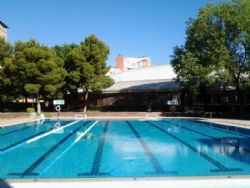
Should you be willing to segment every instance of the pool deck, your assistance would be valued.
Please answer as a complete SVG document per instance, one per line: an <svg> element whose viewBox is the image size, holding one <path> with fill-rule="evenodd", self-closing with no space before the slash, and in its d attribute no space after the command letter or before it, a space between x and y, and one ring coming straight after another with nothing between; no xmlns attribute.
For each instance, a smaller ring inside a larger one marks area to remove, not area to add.
<svg viewBox="0 0 250 188"><path fill-rule="evenodd" d="M227 177L220 177L216 178L206 177L193 177L195 178L190 177L172 178L143 178L135 179L137 178L107 179L72 179L52 180L54 179L48 180L16 180L18 181L12 180L0 180L0 188L40 188L45 187L52 188L56 187L67 188L99 188L108 187L131 188L139 188L137 187L150 188L155 187L160 188L164 188L168 187L175 188L250 188L250 180L247 176L245 177L233 177L235 178Z"/></svg>
<svg viewBox="0 0 250 188"><path fill-rule="evenodd" d="M215 123L230 125L240 127L246 128L250 128L250 120L242 120L236 119L238 120L234 119L229 119L219 118L221 119L217 118L204 118L205 121Z"/></svg>
<svg viewBox="0 0 250 188"><path fill-rule="evenodd" d="M10 126L16 124L22 123L24 122L35 121L41 118L33 115L29 115L28 113L1 113L0 116L0 126Z"/></svg>
<svg viewBox="0 0 250 188"><path fill-rule="evenodd" d="M183 117L185 116L173 117L169 116L169 117L160 117L161 113L159 112L151 112L153 113L145 112L102 112L90 111L92 112L87 112L87 115L89 119L144 119L146 114L155 114L159 116L160 118L196 118L194 117ZM27 113L0 113L0 126L6 126L20 123L30 121L35 121L40 119L40 117L38 116L30 115ZM200 120L205 121L235 126L246 128L250 128L250 120L235 119L215 118L199 118ZM60 119L74 119L75 117L75 113L79 115L83 113L79 112L62 112L60 115ZM57 113L49 113L47 118L51 118L56 119L57 117Z"/></svg>

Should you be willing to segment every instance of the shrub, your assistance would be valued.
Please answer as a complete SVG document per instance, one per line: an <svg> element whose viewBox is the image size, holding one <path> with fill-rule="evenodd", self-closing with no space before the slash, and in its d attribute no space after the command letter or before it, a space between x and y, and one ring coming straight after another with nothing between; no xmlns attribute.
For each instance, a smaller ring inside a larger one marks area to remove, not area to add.
<svg viewBox="0 0 250 188"><path fill-rule="evenodd" d="M26 112L31 113L35 112L35 109L33 108L28 108L27 107Z"/></svg>

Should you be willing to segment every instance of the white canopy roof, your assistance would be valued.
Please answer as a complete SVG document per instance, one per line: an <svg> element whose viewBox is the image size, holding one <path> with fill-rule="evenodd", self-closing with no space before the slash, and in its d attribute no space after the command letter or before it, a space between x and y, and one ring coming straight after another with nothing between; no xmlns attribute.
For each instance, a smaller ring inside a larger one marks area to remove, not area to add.
<svg viewBox="0 0 250 188"><path fill-rule="evenodd" d="M113 78L115 82L133 81L144 80L150 80L167 79L169 80L175 78L176 76L171 65L169 64L164 64L162 65L156 65L154 66L137 69L129 70L112 75L111 74L111 78Z"/></svg>
<svg viewBox="0 0 250 188"><path fill-rule="evenodd" d="M154 80L136 81L131 81L121 82L117 82L110 87L106 89L103 89L103 93L120 93L137 92L154 91L158 91L175 90L179 88L173 80L163 79L159 79L161 80Z"/></svg>
<svg viewBox="0 0 250 188"><path fill-rule="evenodd" d="M109 76L114 79L115 83L110 87L106 89L103 90L103 93L110 93L131 92L156 91L160 91L178 89L178 87L173 80L176 76L170 64L166 64L162 65L158 65L139 69L135 69L122 72Z"/></svg>

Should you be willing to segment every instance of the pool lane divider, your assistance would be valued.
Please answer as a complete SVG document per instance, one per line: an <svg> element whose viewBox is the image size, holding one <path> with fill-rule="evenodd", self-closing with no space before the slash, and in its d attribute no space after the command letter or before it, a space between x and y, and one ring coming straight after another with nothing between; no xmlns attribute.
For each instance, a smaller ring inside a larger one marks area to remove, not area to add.
<svg viewBox="0 0 250 188"><path fill-rule="evenodd" d="M150 148L149 147L146 143L141 137L134 127L133 126L129 121L126 121L126 122L131 130L134 134L143 148L145 152L153 166L156 172L157 173L146 172L147 175L160 174L175 174L176 176L177 172L175 171L165 171L161 165L160 164L160 163L154 155Z"/></svg>
<svg viewBox="0 0 250 188"><path fill-rule="evenodd" d="M75 139L74 143L76 143L88 133L99 121L98 119L97 121L96 121L87 129Z"/></svg>
<svg viewBox="0 0 250 188"><path fill-rule="evenodd" d="M180 125L176 123L169 122L164 120L161 121L163 122L170 125L172 124L180 128L182 128L189 131L190 132L192 132L206 137L210 138L216 142L220 144L223 143L221 144L225 144L239 148L241 148L246 152L250 153L250 149L239 145L234 143L229 142L226 140L221 138L217 138L213 136L209 135L206 134L199 131L194 130L190 128L188 128L184 126ZM237 139L236 137L235 139Z"/></svg>
<svg viewBox="0 0 250 188"><path fill-rule="evenodd" d="M187 147L191 150L193 151L206 160L210 163L217 167L219 169L212 169L209 171L214 172L227 172L242 171L242 169L238 168L228 168L223 165L222 164L211 157L209 156L205 153L199 150L190 144L178 137L170 133L164 129L158 126L151 122L147 121L146 122L147 124L153 127L154 127L162 132L178 141Z"/></svg>
<svg viewBox="0 0 250 188"><path fill-rule="evenodd" d="M94 162L93 160L92 168L90 173L78 173L77 176L106 176L110 175L109 173L101 172L99 172L99 171L101 160L102 155L105 142L106 138L106 136L109 124L109 121L106 121L104 127L101 138L100 139L95 155Z"/></svg>
<svg viewBox="0 0 250 188"><path fill-rule="evenodd" d="M57 128L50 128L49 130L45 130L38 133L27 138L21 140L8 146L4 148L0 149L0 154L3 154L9 152L18 148L26 144L28 144L35 141L34 140L36 137L36 141L38 140L37 138L41 139L42 138L45 136L41 137L39 137L46 134L46 136L48 136L47 133L53 134L51 133L53 132L57 132L59 129ZM60 131L63 128L65 128L74 124L80 121L73 121L75 122L71 122L71 123L61 127L60 126Z"/></svg>
<svg viewBox="0 0 250 188"><path fill-rule="evenodd" d="M50 168L58 162L62 156L68 152L74 145L78 143L81 139L82 138L100 121L98 119L97 121L96 121L87 129L79 136L62 152L52 161L49 164L40 174L41 175L42 175L47 172Z"/></svg>
<svg viewBox="0 0 250 188"><path fill-rule="evenodd" d="M41 156L34 162L22 173L9 173L8 175L16 176L20 176L22 178L28 176L39 176L40 173L35 173L33 172L45 159L57 149L64 143L72 136L78 131L89 123L91 121L86 121L84 124L78 127L68 134L46 152Z"/></svg>

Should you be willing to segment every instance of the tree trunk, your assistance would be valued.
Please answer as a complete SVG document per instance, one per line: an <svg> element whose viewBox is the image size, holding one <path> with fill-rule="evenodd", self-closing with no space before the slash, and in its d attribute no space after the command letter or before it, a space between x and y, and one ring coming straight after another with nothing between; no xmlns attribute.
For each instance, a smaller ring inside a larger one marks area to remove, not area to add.
<svg viewBox="0 0 250 188"><path fill-rule="evenodd" d="M188 104L189 110L193 109L193 108L195 104L194 105L194 100L195 94L191 92L188 92L187 95Z"/></svg>
<svg viewBox="0 0 250 188"><path fill-rule="evenodd" d="M88 96L88 92L87 90L84 94L83 101L83 112L86 113L87 109L87 104Z"/></svg>
<svg viewBox="0 0 250 188"><path fill-rule="evenodd" d="M204 88L204 95L203 93L204 97L204 112L208 111L207 110L207 90L208 89Z"/></svg>
<svg viewBox="0 0 250 188"><path fill-rule="evenodd" d="M28 95L26 91L24 90L26 89L23 89L23 91L25 102L26 108L28 105ZM24 88L24 84L23 87Z"/></svg>
<svg viewBox="0 0 250 188"><path fill-rule="evenodd" d="M2 112L4 107L4 104L2 100L0 100L0 112Z"/></svg>
<svg viewBox="0 0 250 188"><path fill-rule="evenodd" d="M200 92L202 97L203 107L203 111L206 112L207 110L207 86L206 85L202 85L201 87L200 85Z"/></svg>
<svg viewBox="0 0 250 188"><path fill-rule="evenodd" d="M25 103L27 106L28 103L28 99L26 95L25 97Z"/></svg>
<svg viewBox="0 0 250 188"><path fill-rule="evenodd" d="M222 93L222 100L223 98L221 105L222 105L222 109L224 113L227 113L228 111L228 97L226 91L226 90L227 89L223 88Z"/></svg>
<svg viewBox="0 0 250 188"><path fill-rule="evenodd" d="M37 98L37 114L40 115L41 113L41 107L40 100L41 99Z"/></svg>
<svg viewBox="0 0 250 188"><path fill-rule="evenodd" d="M180 96L180 107L182 112L185 112L185 101L186 103L185 98L186 94L187 94L185 90L182 90Z"/></svg>
<svg viewBox="0 0 250 188"><path fill-rule="evenodd" d="M236 90L237 102L239 105L239 111L240 113L243 112L243 99L241 90L239 85L237 83Z"/></svg>

